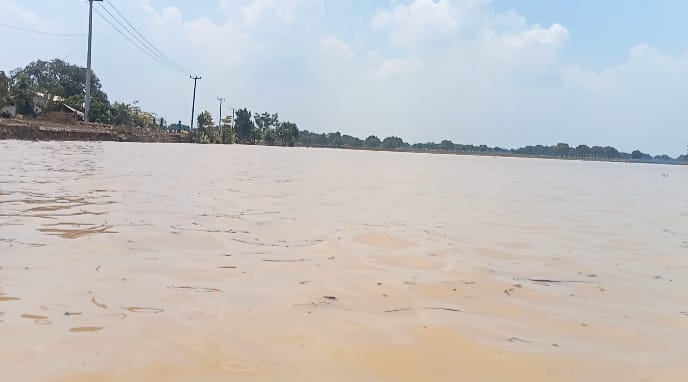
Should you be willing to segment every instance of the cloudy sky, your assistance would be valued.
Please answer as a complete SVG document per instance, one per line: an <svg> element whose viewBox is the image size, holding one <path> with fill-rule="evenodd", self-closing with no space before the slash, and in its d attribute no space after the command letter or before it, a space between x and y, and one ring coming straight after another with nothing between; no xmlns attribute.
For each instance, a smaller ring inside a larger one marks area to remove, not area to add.
<svg viewBox="0 0 688 382"><path fill-rule="evenodd" d="M449 139L455 142L514 147L530 144L579 143L616 146L621 149L676 155L685 153L688 136L688 23L683 19L688 12L688 2L680 0L559 0L109 0L94 7L106 17L117 12L106 3L111 2L153 45L184 70L171 70L140 52L95 13L93 65L112 101L139 101L142 107L174 121L189 122L192 84L188 74L200 74L197 109L218 113L217 96L228 98L225 108L247 107L253 111L279 112L283 120L295 121L301 128L319 132L339 131L362 137L397 135L410 142ZM83 34L87 29L87 3L83 0L0 0L4 24L54 33ZM85 36L67 37L40 35L0 26L0 68L8 70L38 59L65 58L71 62L85 66Z"/></svg>

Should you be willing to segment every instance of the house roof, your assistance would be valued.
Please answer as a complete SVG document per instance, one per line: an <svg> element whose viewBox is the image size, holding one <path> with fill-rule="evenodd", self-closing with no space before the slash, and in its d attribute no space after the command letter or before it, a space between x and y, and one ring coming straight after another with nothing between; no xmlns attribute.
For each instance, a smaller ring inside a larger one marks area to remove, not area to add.
<svg viewBox="0 0 688 382"><path fill-rule="evenodd" d="M76 114L83 119L84 117L84 113L64 103L62 103L63 107L64 107L72 112Z"/></svg>

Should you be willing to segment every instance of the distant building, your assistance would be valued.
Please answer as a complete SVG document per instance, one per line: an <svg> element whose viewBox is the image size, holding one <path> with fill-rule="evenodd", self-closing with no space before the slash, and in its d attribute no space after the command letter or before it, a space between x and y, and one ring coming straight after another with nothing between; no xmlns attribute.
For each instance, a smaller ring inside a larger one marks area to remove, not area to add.
<svg viewBox="0 0 688 382"><path fill-rule="evenodd" d="M39 92L34 92L33 96L34 110L35 114L41 114L48 106L48 102L57 103L61 103L65 100L61 97L57 96L52 96L48 94Z"/></svg>

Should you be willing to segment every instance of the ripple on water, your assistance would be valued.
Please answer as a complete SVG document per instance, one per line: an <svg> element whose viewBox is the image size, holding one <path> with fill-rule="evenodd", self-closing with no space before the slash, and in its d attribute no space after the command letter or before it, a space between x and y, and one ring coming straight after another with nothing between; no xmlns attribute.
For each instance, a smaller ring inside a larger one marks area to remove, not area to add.
<svg viewBox="0 0 688 382"><path fill-rule="evenodd" d="M53 236L58 236L67 239L75 239L88 236L100 234L116 234L117 232L110 230L114 227L110 225L101 225L88 228L78 229L71 229L49 228L39 228L38 231L45 234Z"/></svg>

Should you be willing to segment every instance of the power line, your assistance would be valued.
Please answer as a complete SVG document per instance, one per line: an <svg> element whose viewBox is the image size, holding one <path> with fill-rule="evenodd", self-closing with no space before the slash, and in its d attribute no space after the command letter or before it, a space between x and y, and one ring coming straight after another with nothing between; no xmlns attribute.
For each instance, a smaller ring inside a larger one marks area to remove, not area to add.
<svg viewBox="0 0 688 382"><path fill-rule="evenodd" d="M130 22L128 20L109 0L106 0L107 5L109 5L121 18L125 23L129 25L134 32L140 37L147 46L172 65L186 73L189 73L189 71L171 59L161 51L153 44Z"/></svg>
<svg viewBox="0 0 688 382"><path fill-rule="evenodd" d="M184 72L168 62L164 58L154 51L147 46L139 37L134 34L130 28L117 17L106 8L103 5L102 9L109 15L110 19L114 21L132 38L137 42L137 47L146 51L150 55L155 56L158 60L158 61L163 63L169 68L179 72L182 74L186 74Z"/></svg>
<svg viewBox="0 0 688 382"><path fill-rule="evenodd" d="M87 43L87 40L85 40L82 42L76 47L67 54L62 60L65 61L75 53Z"/></svg>
<svg viewBox="0 0 688 382"><path fill-rule="evenodd" d="M181 74L185 74L176 68L165 62L155 55L150 52L145 46L141 46L141 42L137 39L135 37L118 19L104 8L103 9L110 15L111 19L110 19L96 8L95 10L98 15L118 33L143 53L147 55L147 56L168 69ZM136 41L133 40L128 36L110 20L113 20L124 27L130 35L134 37ZM88 2L88 0L83 1Z"/></svg>
<svg viewBox="0 0 688 382"><path fill-rule="evenodd" d="M28 28L21 27L0 23L0 27L3 27L16 30L27 32L44 35L48 36L63 37L85 37L85 34L77 34L59 33L40 31Z"/></svg>
<svg viewBox="0 0 688 382"><path fill-rule="evenodd" d="M147 50L142 47L124 33L96 8L94 9L99 16L107 23L118 33L143 53L147 55L150 58L168 69L181 74L186 74L181 72L177 69L162 61L160 59L153 55Z"/></svg>
<svg viewBox="0 0 688 382"><path fill-rule="evenodd" d="M109 16L109 20L117 23L120 26L115 29L126 38L140 50L146 54L150 57L154 59L159 63L174 71L179 72L182 74L186 74L176 68L172 65L164 61L161 57L144 45L142 41L138 37L134 35L132 31L116 17L106 8L102 8ZM96 10L102 17L106 17L106 16ZM110 22L108 23L114 28L116 27ZM123 28L125 32L121 32ZM124 33L126 32L128 36Z"/></svg>
<svg viewBox="0 0 688 382"><path fill-rule="evenodd" d="M209 98L216 97L220 97L220 93L221 95L222 93L216 91L211 85L209 81L206 81L198 86L201 88L205 87L209 92L210 90L211 95L207 95L207 97L211 97Z"/></svg>

